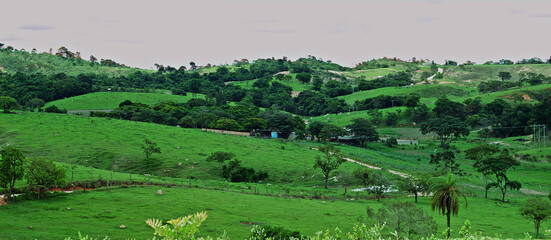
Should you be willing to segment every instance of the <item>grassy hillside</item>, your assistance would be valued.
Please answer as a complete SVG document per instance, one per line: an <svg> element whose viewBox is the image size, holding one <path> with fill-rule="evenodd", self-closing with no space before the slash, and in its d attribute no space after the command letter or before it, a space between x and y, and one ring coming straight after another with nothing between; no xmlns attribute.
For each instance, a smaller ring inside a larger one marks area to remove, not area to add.
<svg viewBox="0 0 551 240"><path fill-rule="evenodd" d="M303 234L311 235L320 230L339 228L345 232L351 231L354 223L362 221L372 224L372 220L366 220L365 207L377 209L382 205L374 200L322 202L318 200L288 199L200 189L147 187L139 187L106 191L94 191L86 194L78 193L60 195L41 200L30 200L13 203L2 207L0 216L5 222L4 227L0 229L0 236L8 236L19 239L61 239L68 236L75 238L79 232L102 239L106 235L114 239L122 239L131 238L144 239L152 237L152 229L143 222L149 218L167 220L205 210L209 216L197 236L220 235L225 229L231 239L243 239L250 235L250 223L281 226L299 231ZM508 237L521 238L524 232L532 232L533 224L518 214L519 203L502 204L489 200L469 198L469 207L462 205L458 216L452 217L452 229L460 229L465 220L469 219L474 229L485 235L503 234ZM418 205L431 215L437 223L439 232L443 231L445 224L445 218L436 212L431 211L429 198L421 197ZM544 222L541 227L546 230L551 227L550 222ZM161 188L164 194L160 196L155 193ZM119 225L125 225L127 229L119 229ZM455 230L451 236L458 236ZM414 199L399 199L409 201Z"/></svg>
<svg viewBox="0 0 551 240"><path fill-rule="evenodd" d="M89 118L70 115L31 113L26 112L21 114L0 114L0 131L1 142L12 144L24 150L25 154L47 156L61 162L70 163L117 171L140 173L161 173L167 169L171 170L171 175L207 179L221 179L218 163L204 161L208 154L217 151L229 151L235 153L238 159L244 161L242 165L269 172L269 182L290 182L295 185L322 185L322 174L316 169L312 169L315 157L320 155L319 151L309 149L298 143L290 143L282 144L274 140L243 137L206 132L196 129L186 129L147 123L97 118ZM145 156L141 147L145 138L157 143L161 148L162 154L153 155L153 161L145 162ZM359 166L351 163L345 163L340 169L352 171Z"/></svg>
<svg viewBox="0 0 551 240"><path fill-rule="evenodd" d="M548 64L523 64L521 65L476 65L460 67L462 66L445 67L443 73L445 78L460 83L469 84L476 84L483 81L494 80L501 80L497 73L502 72L510 72L512 76L511 81L517 81L521 72L531 72L548 76L551 76L551 66Z"/></svg>
<svg viewBox="0 0 551 240"><path fill-rule="evenodd" d="M54 101L47 103L45 106L55 105L61 109L74 110L104 110L117 108L120 103L126 100L129 100L133 102L138 102L153 105L160 102L167 101L172 101L177 103L181 102L185 102L193 98L204 98L204 94L197 94L194 97L191 93L186 96L175 95L159 93L148 93L126 92L96 92L88 94L73 97Z"/></svg>
<svg viewBox="0 0 551 240"><path fill-rule="evenodd" d="M39 73L46 74L63 73L74 76L83 73L105 74L109 76L115 76L126 75L133 72L140 71L147 71L147 70L125 67L111 67L98 64L91 66L89 61L70 58L65 58L58 56L45 53L28 53L30 52L15 50L17 51L0 51L0 72L6 72L11 73L20 72L30 74Z"/></svg>

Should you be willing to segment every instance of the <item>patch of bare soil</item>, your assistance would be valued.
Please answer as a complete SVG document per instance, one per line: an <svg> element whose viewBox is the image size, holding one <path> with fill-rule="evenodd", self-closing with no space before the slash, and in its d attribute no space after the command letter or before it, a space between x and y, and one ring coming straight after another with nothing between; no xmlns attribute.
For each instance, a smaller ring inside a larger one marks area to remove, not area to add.
<svg viewBox="0 0 551 240"><path fill-rule="evenodd" d="M520 191L526 194L535 195L547 195L547 193L542 192L530 189L522 188L521 187Z"/></svg>
<svg viewBox="0 0 551 240"><path fill-rule="evenodd" d="M299 97L298 96L300 93L300 91L293 91L292 90L291 95L293 98L295 97Z"/></svg>
<svg viewBox="0 0 551 240"><path fill-rule="evenodd" d="M284 74L285 75L290 74L290 71L281 71L283 72L279 72L273 75Z"/></svg>

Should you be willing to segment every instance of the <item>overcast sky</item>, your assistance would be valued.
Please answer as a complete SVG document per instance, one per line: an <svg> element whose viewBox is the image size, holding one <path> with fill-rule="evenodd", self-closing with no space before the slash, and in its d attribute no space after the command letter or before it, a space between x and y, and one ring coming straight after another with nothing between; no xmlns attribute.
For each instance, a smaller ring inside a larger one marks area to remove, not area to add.
<svg viewBox="0 0 551 240"><path fill-rule="evenodd" d="M524 58L539 57L545 60L551 55L551 1L374 1L323 1L303 0L287 1L265 0L244 1L106 0L35 0L0 0L0 42L18 49L24 48L29 51L34 48L41 52L65 46L73 52L80 51L86 60L91 54L99 58L109 58L130 66L150 68L156 63L178 67L194 61L199 65L232 63L234 59L250 59L287 56L292 59L309 55L350 66L363 61L385 56L406 59L414 57L434 60L441 63L447 58L461 62L470 60L480 63L488 60L511 59L515 61Z"/></svg>

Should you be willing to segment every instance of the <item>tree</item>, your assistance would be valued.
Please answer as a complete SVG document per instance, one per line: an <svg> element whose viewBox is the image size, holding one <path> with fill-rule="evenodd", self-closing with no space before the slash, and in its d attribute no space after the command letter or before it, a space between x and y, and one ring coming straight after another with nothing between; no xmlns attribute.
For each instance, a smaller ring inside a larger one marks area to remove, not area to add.
<svg viewBox="0 0 551 240"><path fill-rule="evenodd" d="M66 175L66 169L60 166L59 167L54 164L53 161L40 158L31 158L28 163L26 176L27 184L38 191L40 197L44 197L45 190L53 185L60 186L65 185Z"/></svg>
<svg viewBox="0 0 551 240"><path fill-rule="evenodd" d="M466 157L476 162L472 166L479 172L483 174L485 185L485 198L487 199L488 192L489 188L488 178L491 173L488 167L485 166L485 162L487 162L487 159L500 151L497 147L484 144L482 144L475 147L469 149L465 151Z"/></svg>
<svg viewBox="0 0 551 240"><path fill-rule="evenodd" d="M149 158L152 154L157 153L161 153L161 151L160 147L157 146L157 143L155 143L147 139L145 139L144 142L146 144L142 145L142 149L143 149L146 156L146 160L150 161L149 160Z"/></svg>
<svg viewBox="0 0 551 240"><path fill-rule="evenodd" d="M299 73L295 76L297 77L295 78L304 84L309 83L311 81L312 75L308 73Z"/></svg>
<svg viewBox="0 0 551 240"><path fill-rule="evenodd" d="M406 178L402 178L398 183L398 187L400 190L404 192L413 194L415 198L415 203L419 202L418 201L418 195L427 191L428 191L428 184L424 178L408 177Z"/></svg>
<svg viewBox="0 0 551 240"><path fill-rule="evenodd" d="M421 125L421 134L425 135L432 132L436 134L441 144L441 147L445 150L447 150L450 143L456 139L463 136L465 137L469 135L469 130L465 124L459 119L454 117L448 116L441 116L443 117L429 119L427 122Z"/></svg>
<svg viewBox="0 0 551 240"><path fill-rule="evenodd" d="M8 192L7 196L10 198L16 181L22 179L24 175L24 168L25 158L22 152L16 148L9 146L0 151L0 172L3 174L0 174L0 187L8 188Z"/></svg>
<svg viewBox="0 0 551 240"><path fill-rule="evenodd" d="M33 111L37 108L40 108L44 106L44 101L41 99L37 98L33 98L28 101L27 106L31 111Z"/></svg>
<svg viewBox="0 0 551 240"><path fill-rule="evenodd" d="M353 123L349 125L345 126L354 134L354 139L358 140L359 141L361 146L364 147L366 141L375 141L379 139L377 131L376 131L374 126L371 124L369 120L363 118L359 118L357 119L353 119Z"/></svg>
<svg viewBox="0 0 551 240"><path fill-rule="evenodd" d="M338 179L345 191L344 194L346 199L347 197L348 199L347 191L348 187L355 183L356 181L356 180L352 174L351 174L347 171L342 171L344 172L340 172L338 176Z"/></svg>
<svg viewBox="0 0 551 240"><path fill-rule="evenodd" d="M215 161L218 162L220 166L226 161L228 161L234 158L235 156L236 155L230 152L229 152L218 151L213 153L209 156L206 159L207 162Z"/></svg>
<svg viewBox="0 0 551 240"><path fill-rule="evenodd" d="M196 63L195 62L191 62L189 63L191 67L190 69L193 70L197 69Z"/></svg>
<svg viewBox="0 0 551 240"><path fill-rule="evenodd" d="M7 96L0 96L0 109L3 109L4 113L10 113L10 110L15 109L18 105L18 104L17 100L11 97Z"/></svg>
<svg viewBox="0 0 551 240"><path fill-rule="evenodd" d="M465 207L467 207L467 199L464 193L460 191L457 185L457 180L452 177L452 175L448 175L447 177L441 177L433 178L429 179L429 188L432 193L433 191L433 196L431 200L431 207L433 211L437 209L447 218L447 238L451 237L450 236L450 219L452 214L457 216L459 209L459 197L463 197L465 201Z"/></svg>
<svg viewBox="0 0 551 240"><path fill-rule="evenodd" d="M520 182L516 181L511 181L507 176L507 171L511 168L520 164L514 157L510 155L507 149L503 149L500 155L496 156L490 157L481 162L479 168L483 171L487 171L491 173L495 177L494 182L489 183L487 187L494 187L499 188L502 194L502 202L505 202L505 196L508 189L515 190L519 190L522 186Z"/></svg>
<svg viewBox="0 0 551 240"><path fill-rule="evenodd" d="M369 191L374 194L376 195L377 199L379 202L384 192L390 188L391 182L379 171L372 175L372 176L370 180L370 186Z"/></svg>
<svg viewBox="0 0 551 240"><path fill-rule="evenodd" d="M420 95L416 93L410 93L406 98L404 102L404 106L405 106L414 110L415 110L415 108L419 106L420 100Z"/></svg>
<svg viewBox="0 0 551 240"><path fill-rule="evenodd" d="M323 81L320 77L316 75L316 76L313 77L313 85L312 89L316 91L320 91L323 85Z"/></svg>
<svg viewBox="0 0 551 240"><path fill-rule="evenodd" d="M390 229L395 231L397 239L413 239L416 237L425 237L435 233L437 229L436 223L431 216L425 213L421 208L417 207L412 202L388 202L383 204L383 207L379 209L374 218L381 224L385 223Z"/></svg>
<svg viewBox="0 0 551 240"><path fill-rule="evenodd" d="M525 204L520 208L520 214L526 218L533 221L536 233L536 239L538 238L539 230L541 223L551 218L551 204L547 201L541 198L531 198L526 200Z"/></svg>
<svg viewBox="0 0 551 240"><path fill-rule="evenodd" d="M336 148L331 145L326 145L319 148L319 150L325 154L325 155L322 159L321 155L316 157L316 161L313 167L315 169L320 168L324 177L325 181L325 187L327 190L327 185L330 174L333 170L338 169L341 164L345 162L344 157L340 153L340 149Z"/></svg>
<svg viewBox="0 0 551 240"><path fill-rule="evenodd" d="M318 139L321 137L319 135L321 131L326 124L318 121L312 121L308 126L308 132L314 137Z"/></svg>
<svg viewBox="0 0 551 240"><path fill-rule="evenodd" d="M335 125L329 124L325 124L321 130L319 134L319 138L323 140L325 140L333 138L337 138L337 137L346 135L347 132L341 127L339 127Z"/></svg>
<svg viewBox="0 0 551 240"><path fill-rule="evenodd" d="M512 77L510 72L499 72L498 75L501 79L501 81L503 81L511 79L511 77Z"/></svg>
<svg viewBox="0 0 551 240"><path fill-rule="evenodd" d="M462 175L463 171L459 169L459 165L460 164L455 161L455 155L453 151L449 150L443 150L445 151L435 153L430 155L431 158L429 162L430 164L434 164L439 165L441 161L442 163L443 161L443 170L448 170L452 173L459 174L457 175ZM437 169L440 167L438 166L435 168Z"/></svg>
<svg viewBox="0 0 551 240"><path fill-rule="evenodd" d="M368 186L371 181L373 174L372 170L371 170L367 168L357 168L353 173L354 177L357 178L360 183L367 189Z"/></svg>

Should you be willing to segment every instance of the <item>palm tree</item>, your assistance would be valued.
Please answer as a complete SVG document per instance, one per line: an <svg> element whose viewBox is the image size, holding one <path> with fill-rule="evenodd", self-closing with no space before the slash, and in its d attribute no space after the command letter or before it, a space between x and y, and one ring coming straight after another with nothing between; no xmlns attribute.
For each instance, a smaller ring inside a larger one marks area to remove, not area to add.
<svg viewBox="0 0 551 240"><path fill-rule="evenodd" d="M430 187L430 191L434 194L431 201L431 206L433 211L437 209L441 211L442 215L446 215L447 219L447 238L451 237L450 236L450 218L452 214L457 216L459 209L459 196L463 197L465 200L465 207L467 207L467 199L464 193L458 189L456 184L457 180L452 177L452 175L448 175L447 177L443 177L433 178L429 180Z"/></svg>

